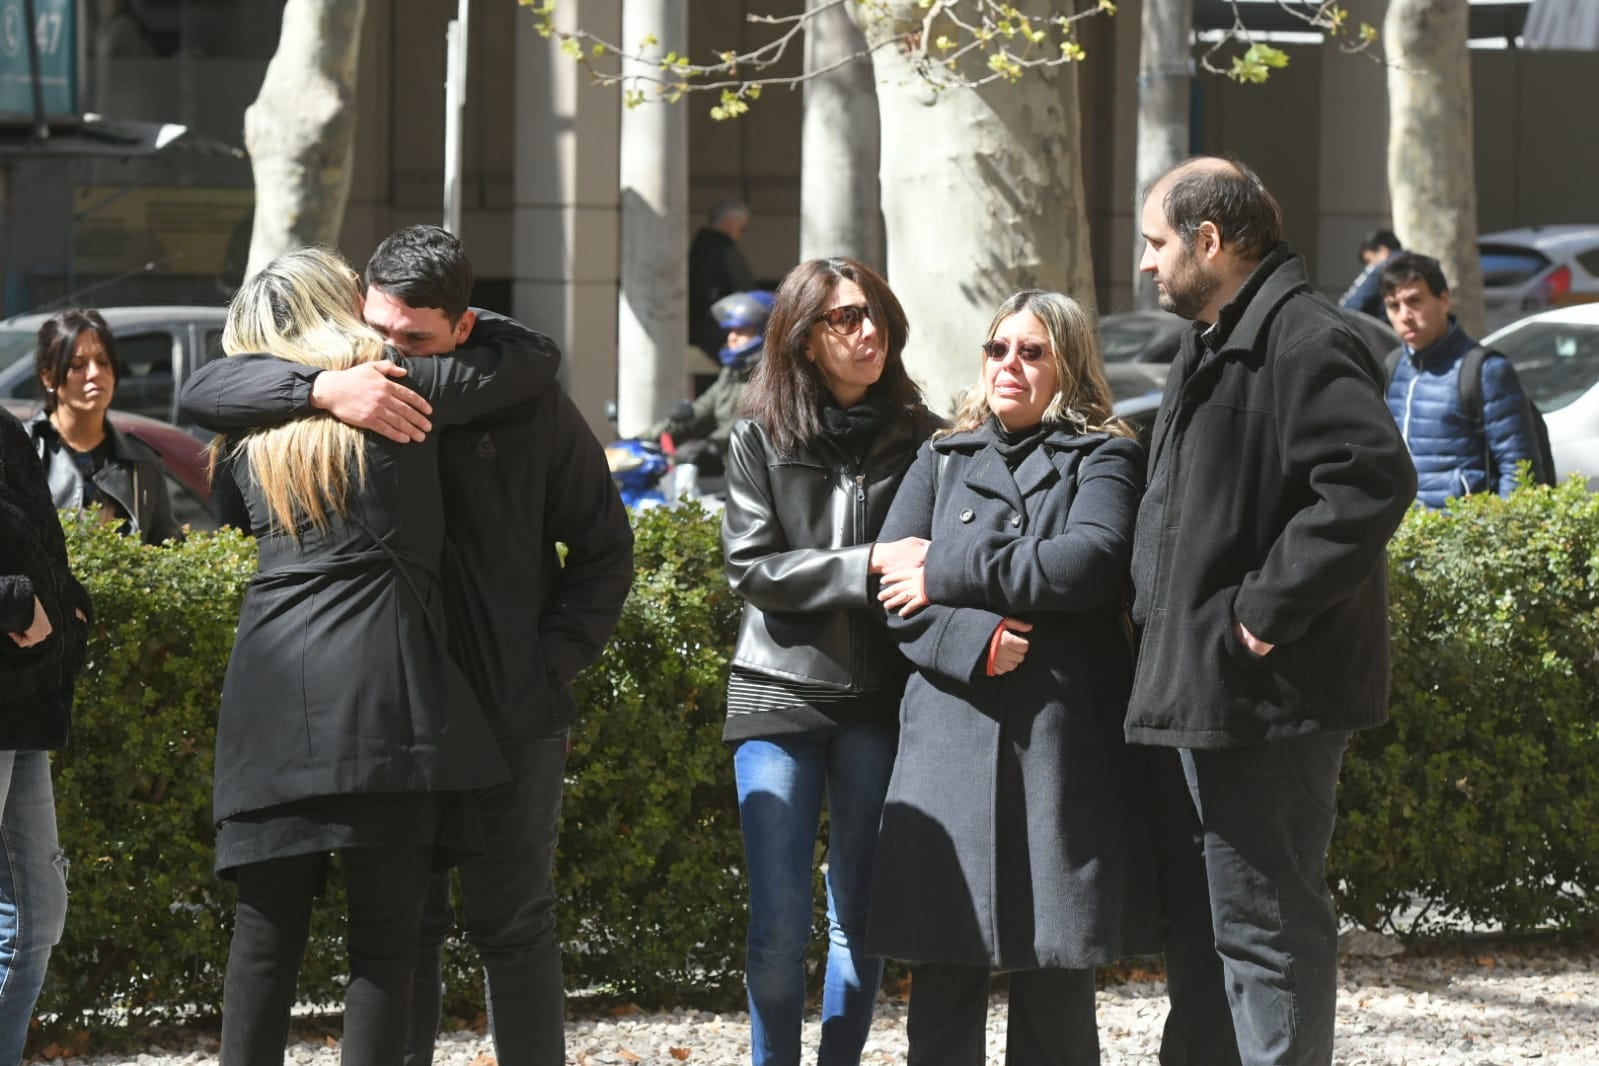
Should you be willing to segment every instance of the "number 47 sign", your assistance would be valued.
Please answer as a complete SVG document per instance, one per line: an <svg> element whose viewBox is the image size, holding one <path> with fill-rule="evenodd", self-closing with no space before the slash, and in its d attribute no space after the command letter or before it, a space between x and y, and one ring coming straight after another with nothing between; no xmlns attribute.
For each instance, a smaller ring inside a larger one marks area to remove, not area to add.
<svg viewBox="0 0 1599 1066"><path fill-rule="evenodd" d="M76 116L77 76L77 0L0 0L0 119L32 119L34 111L33 84L35 54L46 116ZM36 49L29 49L29 23Z"/></svg>

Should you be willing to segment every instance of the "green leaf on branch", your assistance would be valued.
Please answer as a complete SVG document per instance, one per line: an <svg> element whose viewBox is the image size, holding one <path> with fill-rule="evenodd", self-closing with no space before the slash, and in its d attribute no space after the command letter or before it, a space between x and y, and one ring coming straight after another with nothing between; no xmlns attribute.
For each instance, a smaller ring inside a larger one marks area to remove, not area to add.
<svg viewBox="0 0 1599 1066"><path fill-rule="evenodd" d="M1266 83L1273 69L1282 69L1288 65L1289 57L1284 51L1264 44L1255 43L1251 45L1242 57L1234 57L1232 68L1227 74L1235 81L1256 84Z"/></svg>
<svg viewBox="0 0 1599 1066"><path fill-rule="evenodd" d="M719 105L712 108L710 113L714 121L724 121L739 117L749 111L749 104L736 90L727 89L722 92Z"/></svg>

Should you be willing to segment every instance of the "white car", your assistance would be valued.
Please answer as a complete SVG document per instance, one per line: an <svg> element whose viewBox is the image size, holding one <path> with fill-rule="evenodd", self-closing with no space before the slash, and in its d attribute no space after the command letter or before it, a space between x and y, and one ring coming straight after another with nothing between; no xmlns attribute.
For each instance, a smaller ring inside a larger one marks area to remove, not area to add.
<svg viewBox="0 0 1599 1066"><path fill-rule="evenodd" d="M1532 313L1599 300L1599 225L1547 225L1482 234L1478 244L1483 274L1487 321L1490 330L1497 329Z"/></svg>
<svg viewBox="0 0 1599 1066"><path fill-rule="evenodd" d="M1589 491L1599 491L1599 302L1554 309L1522 319L1485 337L1483 346L1504 353L1515 366L1525 390L1545 416L1557 474L1562 480L1575 471L1586 478Z"/></svg>

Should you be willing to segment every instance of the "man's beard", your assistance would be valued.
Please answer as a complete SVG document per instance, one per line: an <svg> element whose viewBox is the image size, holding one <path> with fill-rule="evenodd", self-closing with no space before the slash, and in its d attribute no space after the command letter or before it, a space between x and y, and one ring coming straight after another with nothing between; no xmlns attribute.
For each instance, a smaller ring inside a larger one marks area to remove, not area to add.
<svg viewBox="0 0 1599 1066"><path fill-rule="evenodd" d="M1196 256L1190 253L1184 256L1177 271L1163 279L1158 291L1158 301L1162 309L1188 320L1195 320L1205 309L1221 284L1220 277L1206 272Z"/></svg>

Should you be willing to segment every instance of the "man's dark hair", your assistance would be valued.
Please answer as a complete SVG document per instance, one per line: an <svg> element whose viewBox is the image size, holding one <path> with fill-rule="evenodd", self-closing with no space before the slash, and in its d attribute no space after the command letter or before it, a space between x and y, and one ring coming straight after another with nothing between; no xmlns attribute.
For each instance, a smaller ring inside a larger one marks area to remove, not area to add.
<svg viewBox="0 0 1599 1066"><path fill-rule="evenodd" d="M1397 252L1402 250L1402 245L1394 232L1388 229L1378 228L1367 233L1360 242L1360 250L1361 254L1374 252L1385 249L1391 252Z"/></svg>
<svg viewBox="0 0 1599 1066"><path fill-rule="evenodd" d="M440 308L453 326L469 308L475 273L457 237L442 228L431 225L412 225L396 231L379 244L368 261L365 273L365 283L414 308Z"/></svg>
<svg viewBox="0 0 1599 1066"><path fill-rule="evenodd" d="M1419 281L1424 282L1433 296L1440 296L1448 291L1447 280L1439 262L1433 257L1413 252L1400 252L1386 261L1379 277L1379 288L1384 300L1400 288L1414 284Z"/></svg>
<svg viewBox="0 0 1599 1066"><path fill-rule="evenodd" d="M1230 156L1202 156L1188 160L1149 184L1148 191L1170 179L1162 202L1165 216L1188 250L1193 248L1200 225L1208 220L1218 228L1223 243L1231 243L1245 260L1260 261L1282 238L1282 219L1280 206L1256 173L1244 163Z"/></svg>

